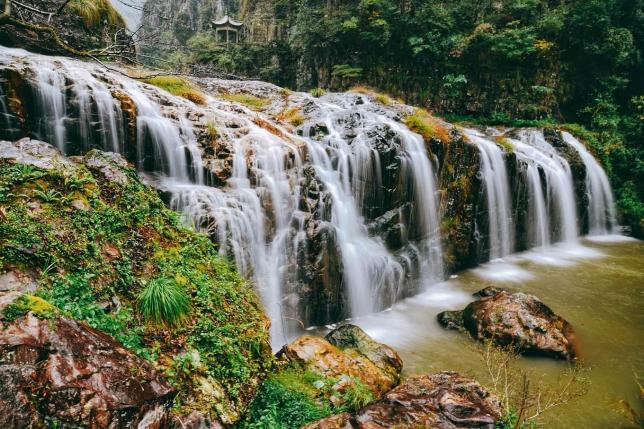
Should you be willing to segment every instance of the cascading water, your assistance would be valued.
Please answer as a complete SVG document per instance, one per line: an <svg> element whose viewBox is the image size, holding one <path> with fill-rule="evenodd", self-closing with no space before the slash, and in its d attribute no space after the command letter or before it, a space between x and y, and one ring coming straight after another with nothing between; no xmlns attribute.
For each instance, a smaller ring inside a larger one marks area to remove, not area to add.
<svg viewBox="0 0 644 429"><path fill-rule="evenodd" d="M597 161L590 153L585 146L568 132L562 133L565 142L574 148L578 152L581 157L586 169L586 189L589 199L589 207L588 211L589 223L589 233L592 235L602 235L615 233L616 221L616 217L613 193L608 178L606 174Z"/></svg>
<svg viewBox="0 0 644 429"><path fill-rule="evenodd" d="M528 165L528 183L529 187L531 212L529 217L533 226L531 241L531 248L546 245L553 241L574 242L578 236L577 216L572 175L569 164L545 139L541 131L533 130L525 130L520 133L520 140L509 139L513 146L518 159ZM546 231L552 234L550 239L546 239ZM544 173L544 184L539 171ZM546 195L541 194L545 191Z"/></svg>
<svg viewBox="0 0 644 429"><path fill-rule="evenodd" d="M35 55L24 51L0 48L0 65L28 76L33 105L27 106L26 125L20 128L0 81L0 109L7 126L0 130L4 138L18 138L27 126L38 138L54 143L63 153L73 155L95 148L123 153L168 196L171 206L183 212L186 220L212 236L222 253L234 260L239 271L255 281L272 323L273 344L280 345L288 339L294 326L338 321L341 317L361 315L384 308L444 277L435 169L423 139L400 123L395 113L359 94L330 94L316 99L304 94L294 94L308 118L297 130L299 135L264 116L233 103L208 98L207 106L198 106L90 63ZM538 131L523 131L518 140L510 140L519 162L526 166L525 173L529 209L530 245L543 247L555 241L574 241L578 233L572 178L568 164ZM478 147L490 226L490 257L498 259L513 251L516 220L512 218L511 188L501 147L479 132L467 131L468 137ZM612 198L603 171L589 153L564 136L581 155L587 168L591 231L609 231L614 225ZM204 129L217 129L204 143Z"/></svg>
<svg viewBox="0 0 644 429"><path fill-rule="evenodd" d="M508 255L514 250L513 241L513 222L511 213L512 207L512 202L509 187L509 182L503 152L497 144L477 131L472 129L464 131L470 141L477 145L481 158L481 169L480 173L486 193L489 231L489 245L490 259L497 259Z"/></svg>

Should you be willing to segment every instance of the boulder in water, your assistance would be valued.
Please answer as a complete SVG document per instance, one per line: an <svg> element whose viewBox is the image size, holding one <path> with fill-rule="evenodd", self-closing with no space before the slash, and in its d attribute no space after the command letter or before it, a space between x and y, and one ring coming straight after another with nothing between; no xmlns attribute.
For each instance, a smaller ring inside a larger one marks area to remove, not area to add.
<svg viewBox="0 0 644 429"><path fill-rule="evenodd" d="M438 315L439 324L448 329L465 329L476 339L491 341L498 346L511 347L524 354L551 356L558 359L573 360L578 356L573 329L569 322L558 316L546 305L534 296L519 292L513 293L506 290L494 288L487 288L474 294L482 298L471 303L463 311L446 311Z"/></svg>
<svg viewBox="0 0 644 429"><path fill-rule="evenodd" d="M502 414L502 408L497 398L486 390L477 382L453 372L442 372L433 375L411 378L385 395L382 399L374 402L352 415L347 413L336 415L308 425L304 429L378 429L391 428L408 429L425 427L430 428L475 429L493 429Z"/></svg>

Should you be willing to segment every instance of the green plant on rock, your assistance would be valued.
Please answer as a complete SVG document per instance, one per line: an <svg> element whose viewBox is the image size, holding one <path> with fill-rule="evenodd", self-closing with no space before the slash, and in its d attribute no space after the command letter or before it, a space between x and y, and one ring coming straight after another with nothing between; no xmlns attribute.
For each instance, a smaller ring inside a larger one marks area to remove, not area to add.
<svg viewBox="0 0 644 429"><path fill-rule="evenodd" d="M187 317L191 309L189 297L185 289L174 280L163 278L158 278L148 283L139 294L137 300L139 310L143 314L147 321L157 326L176 326Z"/></svg>
<svg viewBox="0 0 644 429"><path fill-rule="evenodd" d="M122 17L112 5L109 0L70 0L67 7L74 13L80 16L83 20L86 27L92 27L97 25L106 20L108 24L124 27L125 23Z"/></svg>
<svg viewBox="0 0 644 429"><path fill-rule="evenodd" d="M224 94L220 97L228 101L242 104L254 110L261 110L266 107L271 103L270 99L266 98L259 97L249 94L240 93L236 94L232 94Z"/></svg>
<svg viewBox="0 0 644 429"><path fill-rule="evenodd" d="M31 312L36 316L40 318L48 318L52 317L58 313L58 309L42 298L37 296L27 294L23 294L11 304L4 309L2 313L4 319L9 322L13 321Z"/></svg>
<svg viewBox="0 0 644 429"><path fill-rule="evenodd" d="M325 90L322 88L317 87L310 90L310 94L314 97L317 98L321 97L326 94L326 90Z"/></svg>

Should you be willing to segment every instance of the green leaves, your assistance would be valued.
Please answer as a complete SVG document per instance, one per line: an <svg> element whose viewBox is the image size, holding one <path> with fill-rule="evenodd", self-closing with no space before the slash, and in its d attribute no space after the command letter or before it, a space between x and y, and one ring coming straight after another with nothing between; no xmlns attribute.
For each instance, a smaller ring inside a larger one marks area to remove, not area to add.
<svg viewBox="0 0 644 429"><path fill-rule="evenodd" d="M137 301L139 309L145 317L147 321L157 326L176 326L187 317L191 309L189 297L185 289L174 280L163 278L159 278L152 281L145 286L138 296Z"/></svg>

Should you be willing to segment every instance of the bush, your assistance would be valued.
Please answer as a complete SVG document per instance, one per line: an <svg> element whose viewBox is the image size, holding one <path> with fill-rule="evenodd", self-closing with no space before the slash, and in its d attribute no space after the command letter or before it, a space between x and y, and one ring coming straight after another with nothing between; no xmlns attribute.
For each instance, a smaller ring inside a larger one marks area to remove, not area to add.
<svg viewBox="0 0 644 429"><path fill-rule="evenodd" d="M202 105L206 105L206 97L191 84L190 82L183 78L176 76L156 76L149 78L143 79L143 81L150 84L158 87L174 95L185 98L196 104Z"/></svg>
<svg viewBox="0 0 644 429"><path fill-rule="evenodd" d="M242 104L254 110L260 110L268 106L272 102L266 98L257 97L249 94L238 93L240 94L225 94L220 97L224 99L233 102Z"/></svg>
<svg viewBox="0 0 644 429"><path fill-rule="evenodd" d="M417 109L412 113L404 118L404 122L410 130L419 134L427 141L434 139L440 140L444 142L448 142L450 138L448 129L437 119L424 109Z"/></svg>
<svg viewBox="0 0 644 429"><path fill-rule="evenodd" d="M148 322L158 326L164 325L171 326L175 326L180 322L185 319L190 312L190 300L184 288L175 281L163 278L159 278L152 281L146 285L140 293L137 300L139 308L142 313Z"/></svg>

